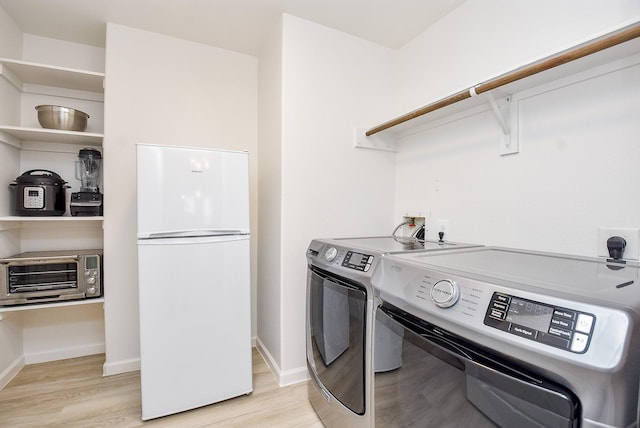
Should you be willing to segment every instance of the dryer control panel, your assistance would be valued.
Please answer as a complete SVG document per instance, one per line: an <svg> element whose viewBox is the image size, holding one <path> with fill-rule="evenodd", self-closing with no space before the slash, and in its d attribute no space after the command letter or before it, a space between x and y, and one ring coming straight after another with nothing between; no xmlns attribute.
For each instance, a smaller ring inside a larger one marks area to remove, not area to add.
<svg viewBox="0 0 640 428"><path fill-rule="evenodd" d="M374 259L374 255L365 254L349 250L348 249L341 266L365 272L369 271L369 270Z"/></svg>
<svg viewBox="0 0 640 428"><path fill-rule="evenodd" d="M565 308L556 307L542 303L502 293L494 292L484 318L484 324L510 333L515 335L576 353L585 353L588 348L596 319L594 315Z"/></svg>

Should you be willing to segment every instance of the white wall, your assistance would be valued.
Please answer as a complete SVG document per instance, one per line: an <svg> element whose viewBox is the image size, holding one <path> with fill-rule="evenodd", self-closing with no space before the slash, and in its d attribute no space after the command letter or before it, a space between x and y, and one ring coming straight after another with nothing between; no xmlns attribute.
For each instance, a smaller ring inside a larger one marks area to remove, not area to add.
<svg viewBox="0 0 640 428"><path fill-rule="evenodd" d="M22 59L22 32L13 19L8 15L4 9L0 7L0 33L3 37L0 37L0 55L9 58Z"/></svg>
<svg viewBox="0 0 640 428"><path fill-rule="evenodd" d="M24 364L23 353L22 326L22 317L20 313L13 313L9 314L0 314L0 389L19 371ZM9 207L10 195L7 184L11 182L17 175L19 160L19 151L13 147L0 142L0 183L4 183L0 188L0 215L9 215ZM0 6L0 56L10 58L21 59L22 51L22 33L16 24ZM19 111L20 93L8 81L0 77L0 123L18 125L20 118ZM14 230L0 231L0 257L6 257L12 255L19 249L18 232Z"/></svg>
<svg viewBox="0 0 640 428"><path fill-rule="evenodd" d="M19 371L25 364L25 360L23 356L23 350L22 329L23 323L21 313L10 313L0 315L0 348L3 352L0 352L0 389L2 389Z"/></svg>
<svg viewBox="0 0 640 428"><path fill-rule="evenodd" d="M282 358L281 317L282 302L281 295L282 260L281 255L282 241L281 237L282 229L281 217L282 213L282 149L281 145L282 127L282 21L280 21L263 45L259 58L258 94L259 106L259 178L258 182L259 192L259 226L260 234L258 246L257 335L258 348L266 357L275 372L279 372Z"/></svg>
<svg viewBox="0 0 640 428"><path fill-rule="evenodd" d="M22 55L23 39L22 33L10 16L0 7L0 56L10 58L21 59ZM8 125L18 126L20 121L21 92L4 78L0 76L0 123ZM0 143L0 158L2 162L2 168L0 168L0 179L2 183L9 183L16 178L19 168L19 151L15 147ZM9 186L2 185L0 189L0 201L10 201ZM0 251L0 256L5 257L13 254L14 247L5 248L2 243L5 239L0 239L0 250L6 250L10 252ZM9 215L9 203L1 203L0 208L0 215ZM5 234L8 232L0 232Z"/></svg>
<svg viewBox="0 0 640 428"><path fill-rule="evenodd" d="M106 46L105 130L104 155L105 205L104 209L105 291L105 319L107 358L104 369L109 374L135 369L139 364L138 306L135 187L135 143L141 143L246 150L250 153L251 188L252 272L256 272L255 241L257 233L257 58L114 24L108 24ZM255 297L255 274L252 286Z"/></svg>
<svg viewBox="0 0 640 428"><path fill-rule="evenodd" d="M270 313L271 320L279 317L282 359L278 360L280 383L290 383L306 378L305 337L306 250L311 238L389 233L393 216L393 180L394 162L392 154L353 148L354 128L363 125L372 117L383 117L384 101L389 100L392 51L361 39L286 14L283 18L282 45L282 69L281 196L272 204L280 204L280 285L270 284L270 292L277 292L282 313L276 314L277 308L259 308ZM261 214L270 206L260 205Z"/></svg>
<svg viewBox="0 0 640 428"><path fill-rule="evenodd" d="M532 90L520 95L518 131L520 136L520 153L499 157L497 146L500 130L492 113L487 112L431 129L403 139L397 157L396 216L412 208L429 212L430 236L436 237L438 220L449 220L449 240L596 256L597 226L640 227L640 201L637 197L638 169L640 124L636 118L640 109L640 66L636 66L553 89ZM416 103L427 104L451 91L467 87L539 57L610 30L632 19L640 20L640 3L628 1L603 2L537 2L529 4L495 1L490 2L470 0L400 51L404 73L403 103L407 105ZM447 41L447 47L437 46L434 41ZM425 57L433 60L430 65L425 62Z"/></svg>
<svg viewBox="0 0 640 428"><path fill-rule="evenodd" d="M541 0L532 2L505 0L468 0L398 51L396 114L402 114L504 73L580 43L619 27L623 23L630 23L636 20L640 14L640 3L636 0L613 0L604 2L599 0Z"/></svg>
<svg viewBox="0 0 640 428"><path fill-rule="evenodd" d="M24 49L23 60L70 68L78 69L87 71L104 72L105 66L105 50L102 48L64 41L38 36L31 34L25 34L23 39Z"/></svg>
<svg viewBox="0 0 640 428"><path fill-rule="evenodd" d="M30 364L103 353L105 348L104 337L104 325L102 305L98 304L91 304L31 311L26 311L23 315L23 330L25 363Z"/></svg>

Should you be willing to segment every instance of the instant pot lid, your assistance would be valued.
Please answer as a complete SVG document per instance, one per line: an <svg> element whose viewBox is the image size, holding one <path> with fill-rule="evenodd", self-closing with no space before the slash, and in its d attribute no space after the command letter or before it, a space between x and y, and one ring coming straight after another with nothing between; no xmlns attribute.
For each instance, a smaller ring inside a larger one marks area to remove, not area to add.
<svg viewBox="0 0 640 428"><path fill-rule="evenodd" d="M61 185L67 183L61 177L61 176L54 172L49 170L39 169L33 169L25 172L16 178L15 181L18 184L33 185L37 184L44 185Z"/></svg>

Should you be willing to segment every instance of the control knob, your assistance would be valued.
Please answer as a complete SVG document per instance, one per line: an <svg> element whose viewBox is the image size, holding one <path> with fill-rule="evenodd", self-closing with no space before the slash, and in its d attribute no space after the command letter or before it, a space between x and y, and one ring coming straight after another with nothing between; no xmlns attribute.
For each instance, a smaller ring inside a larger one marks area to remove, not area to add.
<svg viewBox="0 0 640 428"><path fill-rule="evenodd" d="M334 260L338 253L337 249L334 247L330 247L326 249L324 253L324 257L327 261L332 262L330 261Z"/></svg>
<svg viewBox="0 0 640 428"><path fill-rule="evenodd" d="M432 286L430 294L433 301L438 307L444 308L448 308L454 305L458 300L460 295L458 285L452 280L440 280Z"/></svg>

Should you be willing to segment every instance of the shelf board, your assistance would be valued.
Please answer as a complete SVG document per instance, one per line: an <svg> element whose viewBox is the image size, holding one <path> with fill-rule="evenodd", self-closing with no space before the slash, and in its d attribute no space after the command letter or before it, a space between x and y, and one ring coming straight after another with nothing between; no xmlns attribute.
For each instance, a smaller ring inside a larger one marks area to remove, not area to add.
<svg viewBox="0 0 640 428"><path fill-rule="evenodd" d="M61 143L83 145L101 145L105 134L72 131L68 131L39 128L31 128L11 126L4 126L0 125L0 141L5 140L9 140L9 138L2 138L2 134L6 134L15 139L23 141L33 141L49 143ZM12 144L12 141L4 141L5 143Z"/></svg>
<svg viewBox="0 0 640 428"><path fill-rule="evenodd" d="M45 303L39 304L21 305L13 306L0 306L0 320L2 320L2 314L4 313L26 311L71 306L78 306L83 305L104 303L104 297L94 298L79 300L72 300L56 302Z"/></svg>
<svg viewBox="0 0 640 428"><path fill-rule="evenodd" d="M0 216L0 222L46 222L50 221L52 222L69 221L73 222L82 221L86 222L97 221L103 221L104 217L102 216L35 216Z"/></svg>
<svg viewBox="0 0 640 428"><path fill-rule="evenodd" d="M102 216L45 216L41 217L37 216L0 216L0 231L18 229L26 224L33 224L31 225L42 224L48 222L56 223L58 222L73 223L84 222L82 223L93 222L102 222L105 218Z"/></svg>
<svg viewBox="0 0 640 428"><path fill-rule="evenodd" d="M3 68L7 69L13 78L18 79L18 84L33 84L51 86L100 93L104 93L104 73L48 65L7 58L0 58L0 72L5 75Z"/></svg>

